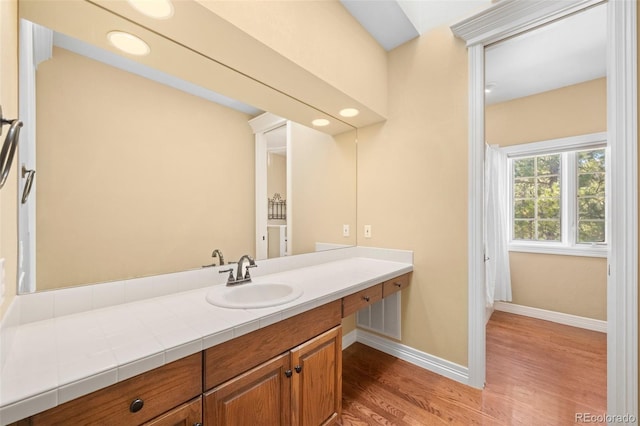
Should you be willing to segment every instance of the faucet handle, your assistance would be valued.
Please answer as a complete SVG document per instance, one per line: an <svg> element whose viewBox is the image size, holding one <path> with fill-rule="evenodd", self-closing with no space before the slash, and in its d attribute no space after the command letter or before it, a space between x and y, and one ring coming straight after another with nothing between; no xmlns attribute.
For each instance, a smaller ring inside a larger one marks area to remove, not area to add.
<svg viewBox="0 0 640 426"><path fill-rule="evenodd" d="M254 263L252 264L250 264L245 267L245 272L244 279L249 279L251 278L249 270L251 268L256 268L258 265Z"/></svg>
<svg viewBox="0 0 640 426"><path fill-rule="evenodd" d="M234 282L235 280L233 273L233 268L227 268L229 269L219 270L219 273L224 273L228 272L229 274L227 281L227 283Z"/></svg>

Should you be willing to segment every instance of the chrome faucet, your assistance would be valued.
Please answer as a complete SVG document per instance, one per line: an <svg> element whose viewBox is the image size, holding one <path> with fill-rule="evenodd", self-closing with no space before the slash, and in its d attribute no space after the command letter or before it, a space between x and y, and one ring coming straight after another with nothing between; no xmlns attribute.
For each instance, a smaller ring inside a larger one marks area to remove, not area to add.
<svg viewBox="0 0 640 426"><path fill-rule="evenodd" d="M236 275L234 278L233 268L224 269L219 271L219 273L224 273L228 272L229 274L226 285L233 285L245 282L251 282L251 278L249 270L250 268L254 268L258 266L252 257L248 255L243 255L239 260ZM245 261L249 263L245 269L244 265ZM245 271L243 276L243 267Z"/></svg>
<svg viewBox="0 0 640 426"><path fill-rule="evenodd" d="M221 266L225 264L224 259L222 252L218 249L214 249L216 250L213 250L212 255L211 255L213 258L218 257L220 262L219 261L219 266ZM203 268L207 267L211 267L216 266L215 262L213 263L208 265L204 265L202 266Z"/></svg>

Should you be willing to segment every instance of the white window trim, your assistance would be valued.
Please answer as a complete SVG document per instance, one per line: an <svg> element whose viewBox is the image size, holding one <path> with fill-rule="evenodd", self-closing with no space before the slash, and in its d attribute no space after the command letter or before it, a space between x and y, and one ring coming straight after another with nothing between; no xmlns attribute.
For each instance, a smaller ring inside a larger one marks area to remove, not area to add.
<svg viewBox="0 0 640 426"><path fill-rule="evenodd" d="M577 214L576 209L576 203L569 202L569 196L562 196L561 200L562 206L562 242L520 241L513 240L513 204L511 200L513 192L512 163L509 160L508 168L509 178L507 192L509 201L509 215L510 219L508 232L509 238L508 248L510 252L521 252L545 254L593 257L608 257L608 244L577 244L575 232ZM547 154L552 154L606 147L607 143L607 136L606 132L595 133L551 140L515 145L501 148L509 159L520 157ZM562 157L562 169L567 171L562 175L573 177L576 173L574 157L575 153ZM576 183L574 179L562 179L562 194L575 193ZM606 204L609 205L609 194L606 193ZM609 168L607 167L606 174L609 179Z"/></svg>

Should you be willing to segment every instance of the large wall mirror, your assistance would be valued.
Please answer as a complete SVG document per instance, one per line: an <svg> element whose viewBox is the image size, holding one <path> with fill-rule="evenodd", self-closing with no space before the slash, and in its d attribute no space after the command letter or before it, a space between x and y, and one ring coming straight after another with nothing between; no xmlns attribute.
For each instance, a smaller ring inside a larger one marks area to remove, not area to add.
<svg viewBox="0 0 640 426"><path fill-rule="evenodd" d="M21 265L19 289L21 293L189 270L220 262L210 256L215 248L222 251L227 261L234 261L244 254L256 255L256 212L278 213L256 205L256 137L249 122L273 105L280 106L268 89L251 80L246 84L257 89L245 99L263 99L257 107L219 93L214 68L220 65L157 32L151 32L94 5L89 4L112 29L132 29L148 38L152 51L144 57L122 55L107 42L95 43L95 29L85 38L76 27L65 28L63 19L47 20L47 12L38 10L38 2L29 2L28 8L21 8L21 50L21 54L34 56L31 78L21 62L21 80L32 78L35 93L23 90L20 97L33 96L35 121L26 132L31 141L20 154L25 173L20 187L21 195L30 170L36 170L32 192L19 208ZM289 209L269 219L275 230L285 225L296 238L280 249L279 233L267 257L313 252L319 242L331 247L355 245L355 235L344 237L343 224L355 229L356 153L355 130L343 123L328 134L282 117L296 141L269 150L268 186L274 193L263 200L266 207L277 192ZM282 144L282 132L273 132L275 145Z"/></svg>

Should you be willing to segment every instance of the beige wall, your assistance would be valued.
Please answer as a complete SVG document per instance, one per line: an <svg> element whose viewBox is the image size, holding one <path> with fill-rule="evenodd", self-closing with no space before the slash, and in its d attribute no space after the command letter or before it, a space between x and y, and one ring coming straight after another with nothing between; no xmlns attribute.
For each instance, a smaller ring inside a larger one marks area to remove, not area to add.
<svg viewBox="0 0 640 426"><path fill-rule="evenodd" d="M533 142L598 132L606 131L606 78L600 78L595 80L540 94L488 106L486 107L485 130L488 143L503 146Z"/></svg>
<svg viewBox="0 0 640 426"><path fill-rule="evenodd" d="M402 343L461 365L467 365L467 198L468 130L467 51L463 41L455 38L448 27L440 27L389 52L389 118L386 123L358 129L358 243L362 245L414 250L414 270L411 285L402 297ZM365 224L372 225L372 238L364 239L363 228Z"/></svg>
<svg viewBox="0 0 640 426"><path fill-rule="evenodd" d="M279 193L282 199L286 199L287 194L286 189L286 156L274 154L268 154L267 177L267 197L272 198L275 193Z"/></svg>
<svg viewBox="0 0 640 426"><path fill-rule="evenodd" d="M606 78L595 80L539 94L488 106L486 110L486 136L489 143L505 146L606 131ZM601 258L519 253L511 252L510 257L513 303L553 311L602 320L606 320L606 276L607 258Z"/></svg>
<svg viewBox="0 0 640 426"><path fill-rule="evenodd" d="M291 231L288 241L292 244L292 255L315 251L315 242L355 245L356 241L355 227L356 197L356 184L354 164L356 159L355 132L348 132L333 137L298 124L291 122L291 149L288 154L291 158L292 188L291 203L293 212L288 221ZM350 224L352 231L350 237L342 237L342 224Z"/></svg>
<svg viewBox="0 0 640 426"><path fill-rule="evenodd" d="M513 303L526 306L606 321L607 290L606 259L598 258L571 256L523 253L511 252L510 257L512 284Z"/></svg>
<svg viewBox="0 0 640 426"><path fill-rule="evenodd" d="M18 60L17 1L13 0L0 1L0 103L2 107L4 117L12 119L18 117ZM11 171L5 184L0 193L0 258L5 258L5 286L6 290L4 300L0 305L0 320L15 297L17 282L16 278L17 270L17 188L18 162L16 153ZM3 142L9 127L4 126L0 141Z"/></svg>
<svg viewBox="0 0 640 426"><path fill-rule="evenodd" d="M236 259L245 253L254 251L255 232L254 161L254 139L247 115L88 59L56 47L53 59L40 64L37 73L38 100L37 157L37 272L38 289L121 279L195 268L211 263L211 251L220 248L228 259Z"/></svg>

